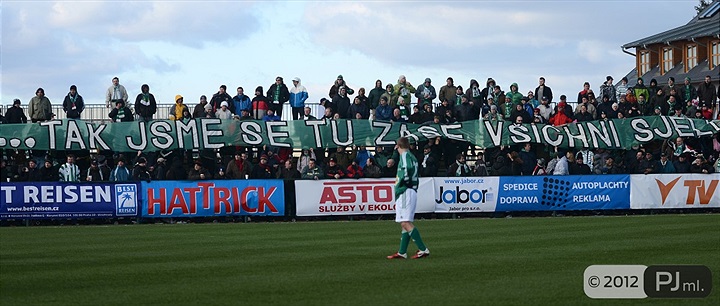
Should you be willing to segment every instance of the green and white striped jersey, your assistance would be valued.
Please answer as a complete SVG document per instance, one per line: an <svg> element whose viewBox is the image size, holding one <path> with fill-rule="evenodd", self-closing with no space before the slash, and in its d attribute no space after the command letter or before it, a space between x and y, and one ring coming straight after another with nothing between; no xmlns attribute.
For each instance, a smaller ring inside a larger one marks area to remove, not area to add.
<svg viewBox="0 0 720 306"><path fill-rule="evenodd" d="M419 185L418 162L414 155L408 151L399 154L399 158L397 172L395 190L395 195L396 199L408 189L412 189L417 190Z"/></svg>

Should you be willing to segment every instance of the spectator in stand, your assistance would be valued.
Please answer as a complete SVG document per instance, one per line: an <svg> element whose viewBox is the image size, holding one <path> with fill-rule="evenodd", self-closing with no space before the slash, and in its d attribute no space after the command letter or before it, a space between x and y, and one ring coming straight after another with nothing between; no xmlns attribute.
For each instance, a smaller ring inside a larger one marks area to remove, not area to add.
<svg viewBox="0 0 720 306"><path fill-rule="evenodd" d="M519 158L523 161L522 166L522 175L531 175L534 169L537 162L537 157L534 151L531 143L525 143L522 149L519 153Z"/></svg>
<svg viewBox="0 0 720 306"><path fill-rule="evenodd" d="M304 112L300 119L301 120L307 121L308 120L317 120L317 118L310 113L312 113L312 109L310 107L306 106L305 108L304 106Z"/></svg>
<svg viewBox="0 0 720 306"><path fill-rule="evenodd" d="M277 178L280 179L289 180L300 179L301 175L299 171L293 166L292 162L293 161L289 159L284 162L284 167L280 169L277 174Z"/></svg>
<svg viewBox="0 0 720 306"><path fill-rule="evenodd" d="M113 108L109 114L109 118L111 118L113 122L129 122L134 120L132 112L129 108L125 106L123 100L119 100L115 102L116 104L115 108Z"/></svg>
<svg viewBox="0 0 720 306"><path fill-rule="evenodd" d="M461 105L462 101L462 96L464 96L464 91L461 85L457 87L456 96L456 100L453 104L452 102L453 107L457 107L457 106Z"/></svg>
<svg viewBox="0 0 720 306"><path fill-rule="evenodd" d="M481 92L481 99L484 101L488 101L489 98L492 97L492 94L496 85L496 81L492 78L488 78L486 82L486 86Z"/></svg>
<svg viewBox="0 0 720 306"><path fill-rule="evenodd" d="M485 115L484 120L489 121L499 121L503 120L502 116L497 110L497 106L493 104L491 105L490 106L490 111L489 113ZM493 101L491 97L489 101Z"/></svg>
<svg viewBox="0 0 720 306"><path fill-rule="evenodd" d="M264 121L281 121L281 119L279 116L275 115L274 111L272 109L268 109L267 113L266 114L262 119Z"/></svg>
<svg viewBox="0 0 720 306"><path fill-rule="evenodd" d="M337 95L332 98L332 103L337 106L336 114L337 113L339 114L341 119L350 119L350 111L349 113L350 107L350 100L347 94L345 87L340 87Z"/></svg>
<svg viewBox="0 0 720 306"><path fill-rule="evenodd" d="M620 99L625 97L628 91L628 81L627 77L623 77L621 80L620 84L619 84L615 87L616 93L616 97L615 101L618 102L622 100Z"/></svg>
<svg viewBox="0 0 720 306"><path fill-rule="evenodd" d="M539 84L535 91L535 96L538 97L545 97L548 99L549 103L552 103L553 98L553 94L551 88L545 85L545 78L540 76L539 80Z"/></svg>
<svg viewBox="0 0 720 306"><path fill-rule="evenodd" d="M715 172L713 166L709 163L708 162L702 154L698 153L697 155L696 153L695 159L691 165L691 168L690 173L710 174Z"/></svg>
<svg viewBox="0 0 720 306"><path fill-rule="evenodd" d="M570 165L570 171L569 171L571 175L583 175L592 174L592 171L589 165L587 165L584 161L584 156L582 153L578 153L574 164Z"/></svg>
<svg viewBox="0 0 720 306"><path fill-rule="evenodd" d="M136 98L134 106L136 114L137 114L140 121L148 122L152 120L154 115L157 110L157 104L154 95L149 92L149 85L143 84L141 87L141 92Z"/></svg>
<svg viewBox="0 0 720 306"><path fill-rule="evenodd" d="M227 165L225 174L228 179L246 179L249 177L252 167L252 166L248 160L246 153L242 153L238 150L234 155L234 159L230 161Z"/></svg>
<svg viewBox="0 0 720 306"><path fill-rule="evenodd" d="M421 115L420 123L423 124L427 124L432 123L434 116L435 118L435 114L432 110L433 106L429 105L424 105L424 110Z"/></svg>
<svg viewBox="0 0 720 306"><path fill-rule="evenodd" d="M645 152L644 158L641 160L638 167L640 171L640 173L645 174L651 174L655 170L655 166L656 162L653 158L653 154L650 152Z"/></svg>
<svg viewBox="0 0 720 306"><path fill-rule="evenodd" d="M610 102L609 97L605 96L602 97L602 101L597 107L597 111L598 117L600 117L599 115L603 113L607 114L611 113L613 104L614 103Z"/></svg>
<svg viewBox="0 0 720 306"><path fill-rule="evenodd" d="M168 168L166 164L166 159L162 157L158 158L154 166L151 167L151 175L154 181L155 180L164 180L166 179L166 175Z"/></svg>
<svg viewBox="0 0 720 306"><path fill-rule="evenodd" d="M117 161L117 165L116 166L111 172L109 181L116 182L125 182L130 180L131 176L131 175L130 171L126 168L124 159L120 157Z"/></svg>
<svg viewBox="0 0 720 306"><path fill-rule="evenodd" d="M650 94L647 87L644 84L644 82L643 78L638 78L636 84L633 88L633 92L634 96L638 99L639 102L639 96L644 96L646 101L650 98Z"/></svg>
<svg viewBox="0 0 720 306"><path fill-rule="evenodd" d="M668 155L664 152L663 152L659 161L656 162L655 167L653 171L653 173L676 173L676 170L673 163L668 159Z"/></svg>
<svg viewBox="0 0 720 306"><path fill-rule="evenodd" d="M703 83L698 86L697 92L698 98L700 101L700 107L705 106L709 109L713 109L717 99L717 95L715 87L712 83L710 75L706 75Z"/></svg>
<svg viewBox="0 0 720 306"><path fill-rule="evenodd" d="M331 107L327 106L329 107L326 107L322 118L320 119L325 120L334 120L336 115L335 110Z"/></svg>
<svg viewBox="0 0 720 306"><path fill-rule="evenodd" d="M393 109L393 116L390 121L395 122L407 122L407 120L401 116L401 112L400 108L397 107ZM447 111L450 112L450 110Z"/></svg>
<svg viewBox="0 0 720 306"><path fill-rule="evenodd" d="M244 94L244 90L243 87L238 87L236 96L232 98L233 109L235 114L241 114L243 110L247 110L249 114L252 113L252 100L248 96Z"/></svg>
<svg viewBox="0 0 720 306"><path fill-rule="evenodd" d="M300 171L301 173L301 178L304 179L309 179L316 180L321 179L323 178L323 174L321 169L316 165L316 160L314 159L310 159L307 165L307 166L302 167L304 168Z"/></svg>
<svg viewBox="0 0 720 306"><path fill-rule="evenodd" d="M397 97L393 94L394 88L392 84L387 84L385 88L385 92L380 96L386 98L389 104L393 108L397 106Z"/></svg>
<svg viewBox="0 0 720 306"><path fill-rule="evenodd" d="M593 92L592 91L591 87L590 89L590 84L589 82L585 82L583 85L583 90L581 90L578 94L577 100L575 101L582 101L584 97L585 98L589 100L589 93Z"/></svg>
<svg viewBox="0 0 720 306"><path fill-rule="evenodd" d="M411 83L407 81L405 75L400 75L398 79L398 83L394 87L394 92L393 90L394 95L404 100L404 105L409 106L411 103L411 97L416 91L415 87ZM409 114L409 109L408 112Z"/></svg>
<svg viewBox="0 0 720 306"><path fill-rule="evenodd" d="M617 166L616 166L614 157L610 156L609 155L602 166L595 167L594 172L596 174L621 174L622 170Z"/></svg>
<svg viewBox="0 0 720 306"><path fill-rule="evenodd" d="M545 124L547 123L545 119L540 114L540 108L536 108L534 109L533 122L531 123L536 124Z"/></svg>
<svg viewBox="0 0 720 306"><path fill-rule="evenodd" d="M364 177L363 170L357 162L357 161L353 160L351 164L347 167L345 172L347 178L356 178L356 179Z"/></svg>
<svg viewBox="0 0 720 306"><path fill-rule="evenodd" d="M559 150L556 154L556 160L557 158L555 165L554 165L552 174L555 175L569 175L569 167L568 160L565 153Z"/></svg>
<svg viewBox="0 0 720 306"><path fill-rule="evenodd" d="M292 80L293 86L289 92L289 97L290 105L292 109L292 114L293 120L297 120L302 117L305 106L305 102L308 98L308 93L305 87L301 83L300 78L296 77Z"/></svg>
<svg viewBox="0 0 720 306"><path fill-rule="evenodd" d="M601 85L600 88L600 97L602 97L604 102L604 98L607 97L610 103L614 103L618 101L617 98L617 92L615 87L613 84L614 79L610 76L606 76L606 82Z"/></svg>
<svg viewBox="0 0 720 306"><path fill-rule="evenodd" d="M234 115L229 109L229 103L225 101L224 100L221 104L220 108L215 112L215 118L222 119L226 120L231 119L235 116Z"/></svg>
<svg viewBox="0 0 720 306"><path fill-rule="evenodd" d="M252 100L252 112L251 117L257 120L262 120L265 116L267 112L270 108L270 103L268 100L268 98L263 95L263 86L258 86L255 91L255 96Z"/></svg>
<svg viewBox="0 0 720 306"><path fill-rule="evenodd" d="M36 161L34 159L30 159L27 166L21 169L19 175L19 181L24 182L33 182L42 181L42 172L38 169Z"/></svg>
<svg viewBox="0 0 720 306"><path fill-rule="evenodd" d="M419 85L416 90L415 95L418 100L418 104L420 108L424 108L424 105L433 105L433 101L437 96L434 86L431 85L431 78L426 78L423 84Z"/></svg>
<svg viewBox="0 0 720 306"><path fill-rule="evenodd" d="M482 152L478 152L476 161L475 162L475 167L473 171L473 175L475 176L484 177L489 175L489 173L487 167L488 167L484 158L484 153Z"/></svg>
<svg viewBox="0 0 720 306"><path fill-rule="evenodd" d="M511 113L511 118L515 118L516 124L517 122L517 118L520 118L520 123L530 123L533 121L532 117L524 108L523 104L516 104L514 109Z"/></svg>
<svg viewBox="0 0 720 306"><path fill-rule="evenodd" d="M208 114L212 114L212 107L209 103L208 105L207 99L205 95L202 95L199 102L194 108L192 115L195 118L206 118Z"/></svg>
<svg viewBox="0 0 720 306"><path fill-rule="evenodd" d="M375 120L380 121L390 121L393 115L393 108L388 104L387 97L383 95L380 99L380 105L376 108L375 115Z"/></svg>
<svg viewBox="0 0 720 306"><path fill-rule="evenodd" d="M46 181L44 182L53 181L57 181L58 179L58 169L53 165L53 161L49 159L46 159L42 168L39 168L41 181Z"/></svg>
<svg viewBox="0 0 720 306"><path fill-rule="evenodd" d="M561 126L572 122L573 121L566 113L566 108L567 104L563 101L561 101L558 105L556 114L548 120L548 124L549 123L555 126Z"/></svg>
<svg viewBox="0 0 720 306"><path fill-rule="evenodd" d="M207 169L203 167L202 162L198 159L199 160L195 160L193 164L193 168L189 171L187 176L188 180L207 180L212 179L212 175L210 173Z"/></svg>
<svg viewBox="0 0 720 306"><path fill-rule="evenodd" d="M272 166L268 164L268 156L264 154L260 157L260 161L252 170L250 176L251 179L267 179L274 178L274 170Z"/></svg>
<svg viewBox="0 0 720 306"><path fill-rule="evenodd" d="M656 85L658 85L656 79L651 79L650 83L651 84L647 87L649 96L648 94L647 100L650 101L652 97L656 95L658 90L660 90L660 88Z"/></svg>
<svg viewBox="0 0 720 306"><path fill-rule="evenodd" d="M510 92L506 92L506 98L509 97L513 105L515 105L520 104L523 97L522 93L519 92L517 83L512 83L510 86ZM547 91L549 87L545 87Z"/></svg>
<svg viewBox="0 0 720 306"><path fill-rule="evenodd" d="M382 86L382 81L378 79L375 83L375 87L371 90L368 96L369 106L371 111L371 115L374 115L374 111L380 104L380 99L384 92L384 90Z"/></svg>
<svg viewBox="0 0 720 306"><path fill-rule="evenodd" d="M63 109L68 119L80 119L81 114L84 109L84 101L82 97L77 93L77 89L76 85L71 85L69 93L65 97L63 104Z"/></svg>
<svg viewBox="0 0 720 306"><path fill-rule="evenodd" d="M666 102L664 93L662 89L658 89L655 95L651 96L650 101L649 99L650 106L649 104L650 110L650 114L648 115L654 115L654 109L658 107L662 108L662 107Z"/></svg>
<svg viewBox="0 0 720 306"><path fill-rule="evenodd" d="M0 160L0 181L4 183L13 181L13 175L12 175L10 167L8 167L7 162L5 159L1 159L3 160Z"/></svg>
<svg viewBox="0 0 720 306"><path fill-rule="evenodd" d="M99 164L97 160L92 160L90 164L90 166L87 170L83 180L89 182L99 182L106 181L109 177L100 169Z"/></svg>
<svg viewBox="0 0 720 306"><path fill-rule="evenodd" d="M112 84L106 92L106 98L105 100L106 104L106 108L110 108L112 105L116 105L117 101L122 100L124 104L127 104L129 97L126 89L123 85L119 84L119 78L115 76L112 80Z"/></svg>
<svg viewBox="0 0 720 306"><path fill-rule="evenodd" d="M359 114L360 119L369 119L370 111L368 107L364 104L362 102L360 98L359 97L355 97L352 104L349 109L349 118L357 119Z"/></svg>
<svg viewBox="0 0 720 306"><path fill-rule="evenodd" d="M232 98L227 92L227 86L222 84L219 88L218 92L214 94L213 95L210 101L210 105L212 106L212 113L216 113L218 109L222 108L221 107L222 102L227 102L228 104L228 109L231 102L232 104Z"/></svg>
<svg viewBox="0 0 720 306"><path fill-rule="evenodd" d="M330 157L328 163L327 167L326 167L324 176L328 178L335 179L339 179L345 177L345 173L335 157Z"/></svg>
<svg viewBox="0 0 720 306"><path fill-rule="evenodd" d="M29 105L29 115L31 119L32 123L48 121L52 119L54 115L52 112L52 106L50 100L45 96L44 89L38 88L36 91L36 95L30 100Z"/></svg>
<svg viewBox="0 0 720 306"><path fill-rule="evenodd" d="M184 112L187 111L189 112L188 108L184 103L183 105L184 98L180 95L176 95L175 98L175 104L172 105L169 110L169 116L170 120L182 120L184 116Z"/></svg>
<svg viewBox="0 0 720 306"><path fill-rule="evenodd" d="M581 102L577 105L574 113L576 118L580 121L577 117L577 116L581 111L581 107L584 106L587 113L589 113L591 118L590 121L595 119L596 117L597 111L594 105L590 103L589 102L588 98L584 97L580 100L578 101Z"/></svg>
<svg viewBox="0 0 720 306"><path fill-rule="evenodd" d="M21 106L21 101L18 99L13 99L13 106L9 108L6 112L6 120L8 124L27 123L27 118Z"/></svg>
<svg viewBox="0 0 720 306"><path fill-rule="evenodd" d="M380 167L377 166L374 158L368 158L366 161L366 165L363 169L363 170L365 177L370 178L380 178L382 173Z"/></svg>
<svg viewBox="0 0 720 306"><path fill-rule="evenodd" d="M648 113L650 110L650 103L648 103L644 95L641 95L636 98L638 99L637 106L637 112L638 116L644 116L649 115Z"/></svg>
<svg viewBox="0 0 720 306"><path fill-rule="evenodd" d="M357 147L353 146L350 152L347 152L345 146L337 146L336 151L332 153L328 156L335 159L340 168L344 169L348 167L351 163L351 162L355 160L357 156Z"/></svg>
<svg viewBox="0 0 720 306"><path fill-rule="evenodd" d="M682 98L679 94L679 89L680 87L675 84L675 80L674 77L669 77L667 84L667 85L663 86L663 91L665 94L665 99L667 100L671 96L676 96L676 100L681 100Z"/></svg>
<svg viewBox="0 0 720 306"><path fill-rule="evenodd" d="M580 107L580 112L576 114L577 123L578 122L582 122L593 121L594 119L591 113L588 112L586 104L581 104Z"/></svg>
<svg viewBox="0 0 720 306"><path fill-rule="evenodd" d="M273 110L278 117L282 118L283 105L289 101L290 96L288 88L284 83L282 77L278 76L275 81L270 87L267 92L267 97L270 102L270 106L269 108Z"/></svg>
<svg viewBox="0 0 720 306"><path fill-rule="evenodd" d="M484 106L484 101L487 101L486 100L482 98L482 90L477 80L471 78L469 88L465 91L465 95L468 97L469 101L481 108Z"/></svg>
<svg viewBox="0 0 720 306"><path fill-rule="evenodd" d="M687 161L687 155L690 153L683 153L682 155L681 153L673 163L674 168L676 173L690 173L691 168L691 164Z"/></svg>
<svg viewBox="0 0 720 306"><path fill-rule="evenodd" d="M454 86L454 81L452 77L448 77L446 80L446 85L442 86L440 90L439 96L439 100L442 102L447 101L449 105L452 105L456 99L457 86Z"/></svg>
<svg viewBox="0 0 720 306"><path fill-rule="evenodd" d="M143 181L150 182L152 178L149 169L147 165L147 159L144 157L139 157L137 161L135 166L133 167L132 176L134 181Z"/></svg>
<svg viewBox="0 0 720 306"><path fill-rule="evenodd" d="M437 175L438 169L438 165L435 154L432 151L432 145L426 144L423 149L423 154L419 161L420 166L419 173L421 177L432 177Z"/></svg>
<svg viewBox="0 0 720 306"><path fill-rule="evenodd" d="M540 158L536 160L536 163L532 171L531 175L536 176L547 175L546 164L546 162L544 158Z"/></svg>
<svg viewBox="0 0 720 306"><path fill-rule="evenodd" d="M472 172L470 168L466 163L465 157L461 152L456 155L455 161L448 167L447 172L447 176L460 177L467 177L472 175Z"/></svg>
<svg viewBox="0 0 720 306"><path fill-rule="evenodd" d="M303 148L301 154L298 159L297 166L298 171L303 172L303 170L310 162L310 160L316 160L316 156L314 151L312 148L308 149L309 148Z"/></svg>
<svg viewBox="0 0 720 306"><path fill-rule="evenodd" d="M339 90L341 87L345 87L346 91L347 94L350 95L354 94L354 90L347 85L342 75L338 75L337 79L331 87L329 91L329 96L331 99L338 94L339 94Z"/></svg>
<svg viewBox="0 0 720 306"><path fill-rule="evenodd" d="M690 84L691 82L691 78L689 77L685 77L684 81L684 85L680 88L679 93L681 97L683 102L691 101L697 99L698 97L696 88L692 85Z"/></svg>
<svg viewBox="0 0 720 306"><path fill-rule="evenodd" d="M513 111L515 108L513 105L512 101L510 96L505 96L505 100L501 103L499 108L504 120L509 121L514 121L515 117L512 116Z"/></svg>
<svg viewBox="0 0 720 306"><path fill-rule="evenodd" d="M386 178L390 178L395 177L397 169L397 166L394 159L391 158L387 160L386 164L381 170L381 177Z"/></svg>

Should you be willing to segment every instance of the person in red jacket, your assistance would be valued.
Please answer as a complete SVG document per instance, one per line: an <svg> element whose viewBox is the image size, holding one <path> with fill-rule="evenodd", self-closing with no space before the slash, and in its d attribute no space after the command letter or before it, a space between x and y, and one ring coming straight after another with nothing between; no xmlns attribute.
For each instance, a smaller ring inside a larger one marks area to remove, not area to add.
<svg viewBox="0 0 720 306"><path fill-rule="evenodd" d="M349 178L363 178L364 176L363 169L359 166L355 160L353 160L351 165L348 166L346 170L346 176Z"/></svg>
<svg viewBox="0 0 720 306"><path fill-rule="evenodd" d="M570 123L572 122L572 119L565 114L565 110L566 104L563 100L558 105L557 109L557 113L552 117L550 118L548 122L554 126L558 126Z"/></svg>

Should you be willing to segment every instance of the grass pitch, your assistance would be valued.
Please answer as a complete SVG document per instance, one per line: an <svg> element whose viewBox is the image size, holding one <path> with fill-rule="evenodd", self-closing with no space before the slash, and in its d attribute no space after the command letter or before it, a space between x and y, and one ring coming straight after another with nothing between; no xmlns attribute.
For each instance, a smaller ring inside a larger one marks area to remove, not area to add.
<svg viewBox="0 0 720 306"><path fill-rule="evenodd" d="M427 305L530 304L534 305L581 304L720 304L720 215L661 215L657 216L425 220L416 222L433 256L419 260L388 260L384 257L396 251L400 235L400 226L390 221L321 222L277 223L35 227L0 228L0 305L64 304L68 305L149 304L298 304ZM715 288L709 298L697 300L591 300L583 292L583 270L591 264L705 264L712 270Z"/></svg>

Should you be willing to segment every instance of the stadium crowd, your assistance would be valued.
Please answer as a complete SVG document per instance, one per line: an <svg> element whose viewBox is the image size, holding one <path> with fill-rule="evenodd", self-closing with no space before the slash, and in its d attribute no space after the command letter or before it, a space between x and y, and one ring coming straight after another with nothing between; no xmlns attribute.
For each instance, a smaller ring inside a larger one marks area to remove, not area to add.
<svg viewBox="0 0 720 306"><path fill-rule="evenodd" d="M350 99L355 92L340 74L328 91L329 98L319 99L325 113L318 119L305 104L309 96L299 78L294 78L289 88L279 76L267 91L259 85L251 99L240 86L232 97L224 84L209 100L204 94L193 107L185 104L183 95L177 95L167 118L155 118L158 105L147 83L142 86L132 105L125 87L114 77L105 97L110 119L115 122L158 119L185 120L200 118L277 121L281 119L284 104L289 102L293 120L336 119L364 119L395 122L447 124L483 118L490 121L501 120L517 123L545 123L558 126L577 122L661 115L702 119L720 119L720 114L715 115L720 88L714 86L709 75L696 89L687 77L681 85L671 78L662 86L652 79L647 87L641 77L633 86L624 78L616 83L610 75L595 93L586 81L578 94L574 110L566 95L561 95L558 102L542 76L537 87L523 95L515 82L506 91L490 77L482 87L474 78L466 89L456 85L450 76L437 91L429 77L415 87L402 75L396 83L384 85L379 79L368 93L363 87ZM140 152L128 155L118 152L84 152L4 150L0 173L1 181L121 181L236 179L334 179L372 177L395 177L397 152L393 147L374 147L303 148L298 157L291 149L229 146L216 150L179 150L163 152ZM439 137L415 144L411 150L420 162L421 176L470 176L674 173L720 173L720 134L698 138L679 138L655 141L625 150L577 148L564 149L538 144L480 149L467 143ZM24 124L53 120L52 105L41 87L28 104L27 116L18 98L0 119L1 124ZM78 120L85 107L84 101L74 84L62 102L67 118Z"/></svg>

